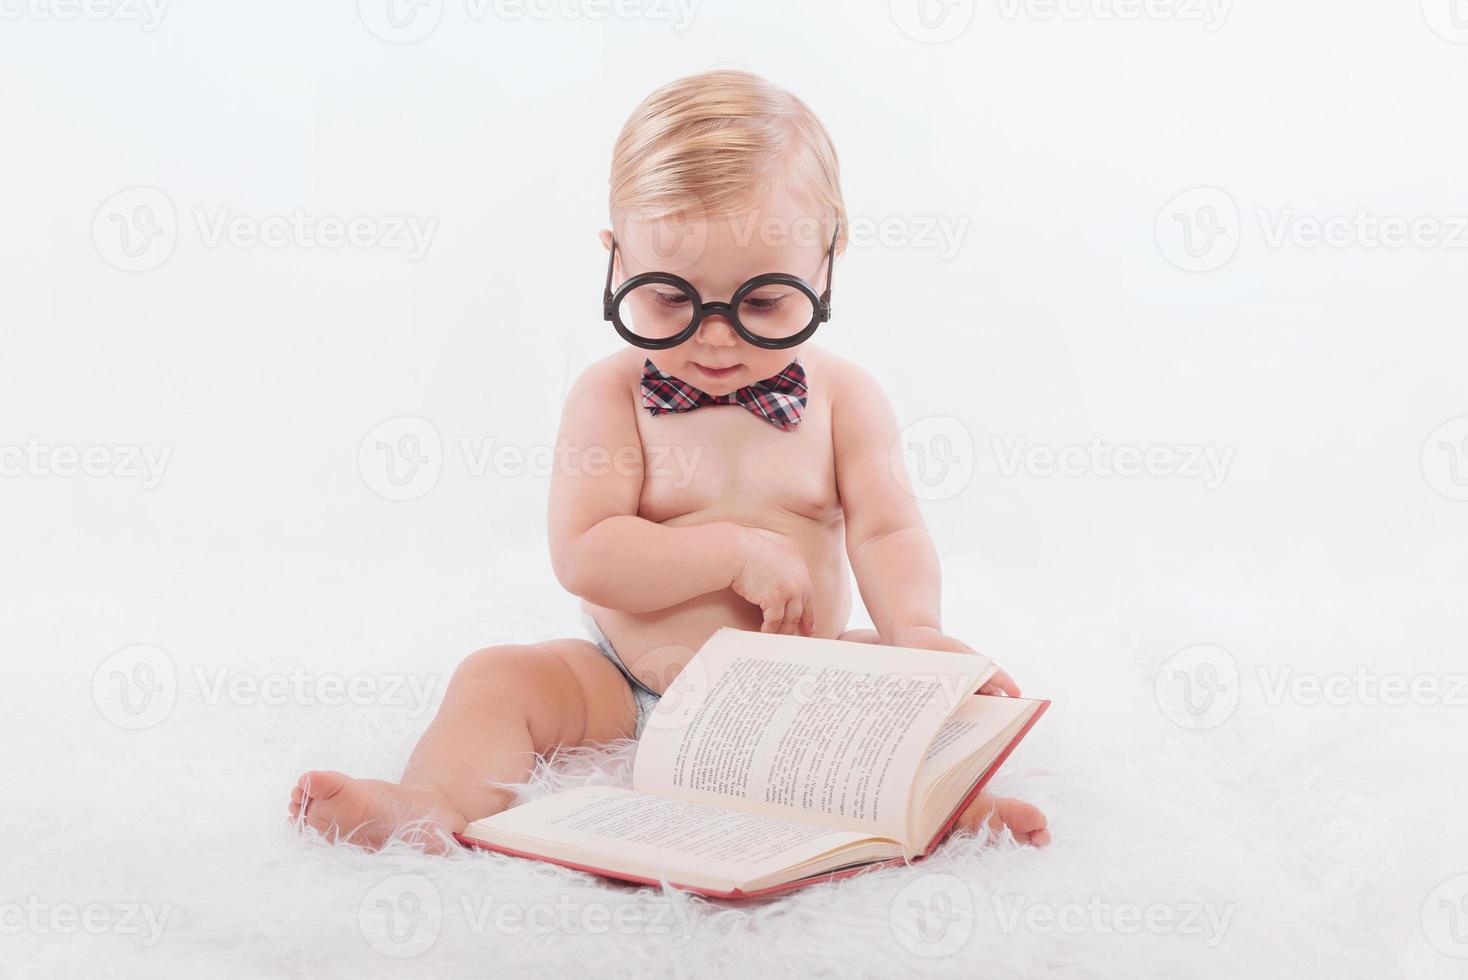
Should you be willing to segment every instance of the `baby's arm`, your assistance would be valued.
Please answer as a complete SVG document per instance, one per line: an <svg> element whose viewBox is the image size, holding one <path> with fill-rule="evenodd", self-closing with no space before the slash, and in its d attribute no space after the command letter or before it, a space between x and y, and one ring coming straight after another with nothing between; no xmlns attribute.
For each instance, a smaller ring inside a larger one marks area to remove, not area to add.
<svg viewBox="0 0 1468 980"><path fill-rule="evenodd" d="M588 369L573 385L564 408L549 492L549 546L553 569L563 588L597 605L633 613L653 612L729 586L740 567L739 527L729 522L670 528L636 516L644 472L641 445L626 384L613 363L601 362Z"/></svg>
<svg viewBox="0 0 1468 980"><path fill-rule="evenodd" d="M852 364L843 364L832 390L832 425L838 487L845 516L847 552L864 602L883 643L892 643L899 632L919 627L941 632L939 560L910 488L905 465L893 466L889 454L901 433L887 396L871 376Z"/></svg>
<svg viewBox="0 0 1468 980"><path fill-rule="evenodd" d="M832 390L832 423L838 487L845 515L847 552L865 605L884 644L972 653L966 644L942 633L940 609L941 575L938 557L910 486L905 460L898 452L899 426L885 393L870 375L851 364L843 364ZM986 693L1002 691L1017 696L1020 690L1002 670L982 689Z"/></svg>

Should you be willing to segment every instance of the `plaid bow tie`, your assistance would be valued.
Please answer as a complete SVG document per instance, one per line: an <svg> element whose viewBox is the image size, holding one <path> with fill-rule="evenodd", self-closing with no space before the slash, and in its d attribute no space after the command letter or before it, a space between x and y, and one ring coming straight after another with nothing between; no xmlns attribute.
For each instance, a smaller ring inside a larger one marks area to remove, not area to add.
<svg viewBox="0 0 1468 980"><path fill-rule="evenodd" d="M777 375L720 396L711 395L675 377L662 373L649 358L645 363L641 384L643 404L653 416L689 411L708 405L737 404L756 414L782 430L791 431L799 424L807 399L806 373L797 358Z"/></svg>

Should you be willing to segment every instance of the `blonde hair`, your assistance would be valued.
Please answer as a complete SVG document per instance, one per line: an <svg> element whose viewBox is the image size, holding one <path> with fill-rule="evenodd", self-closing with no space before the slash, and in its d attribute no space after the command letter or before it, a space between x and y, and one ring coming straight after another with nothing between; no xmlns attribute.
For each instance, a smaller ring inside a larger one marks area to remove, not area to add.
<svg viewBox="0 0 1468 980"><path fill-rule="evenodd" d="M819 120L799 98L755 74L734 70L712 70L679 79L654 91L633 111L617 138L613 152L610 182L610 206L613 218L631 211L648 218L659 218L694 206L709 216L735 213L782 189L817 213L827 241L840 223L839 249L845 243L847 232L846 212L840 187L838 158L830 136Z"/></svg>

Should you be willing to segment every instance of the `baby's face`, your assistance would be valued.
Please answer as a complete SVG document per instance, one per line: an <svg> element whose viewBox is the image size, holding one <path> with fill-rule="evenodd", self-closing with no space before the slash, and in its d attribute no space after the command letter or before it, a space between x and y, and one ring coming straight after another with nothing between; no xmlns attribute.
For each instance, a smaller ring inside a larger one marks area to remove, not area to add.
<svg viewBox="0 0 1468 980"><path fill-rule="evenodd" d="M672 273L692 283L704 303L727 302L742 284L761 273L778 272L801 277L820 294L826 287L826 260L829 238L820 221L785 201L758 210L727 216L641 220L626 218L618 223L616 267L613 274L613 289L632 275L656 271ZM677 347L647 353L659 369L712 394L721 395L777 374L799 354L799 347L770 350L745 342L724 315L706 313L693 337ZM800 306L796 319L809 320L809 302L791 289L783 295L778 289L755 291L740 310L747 327L763 335L772 335L760 326L778 319L775 308ZM610 243L610 232L603 231L604 244Z"/></svg>

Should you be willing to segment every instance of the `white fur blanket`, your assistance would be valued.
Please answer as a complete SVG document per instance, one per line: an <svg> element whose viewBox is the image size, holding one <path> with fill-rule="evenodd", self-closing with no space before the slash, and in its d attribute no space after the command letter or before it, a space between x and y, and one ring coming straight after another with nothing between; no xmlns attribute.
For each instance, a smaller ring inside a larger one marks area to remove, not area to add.
<svg viewBox="0 0 1468 980"><path fill-rule="evenodd" d="M1366 663L1384 672L1452 678L1451 662L1386 625L1392 597L1316 609L1241 597L1138 595L1002 577L976 562L948 561L949 630L994 653L1029 693L1055 703L994 783L1047 811L1055 843L1044 850L954 838L925 863L736 905L613 883L539 863L468 851L438 858L401 847L372 855L295 834L285 820L286 793L300 770L320 767L385 778L396 776L454 662L477 645L574 631L575 613L532 555L517 564L500 555L494 564L427 575L405 567L317 566L291 569L288 589L271 569L235 569L226 581L139 579L123 570L33 570L7 589L23 611L7 662L0 807L0 975L15 977L703 976L1228 977L1465 977L1468 962L1468 835L1463 834L1467 705L1373 703L1368 685L1339 703L1313 703L1293 677L1330 677ZM1176 651L1203 643L1223 645L1240 673L1220 679L1225 718L1183 717L1166 689ZM112 652L141 642L166 652L173 676L126 674L172 698L162 718L122 713L105 672ZM627 781L631 746L571 754L538 772L527 793L581 781Z"/></svg>

